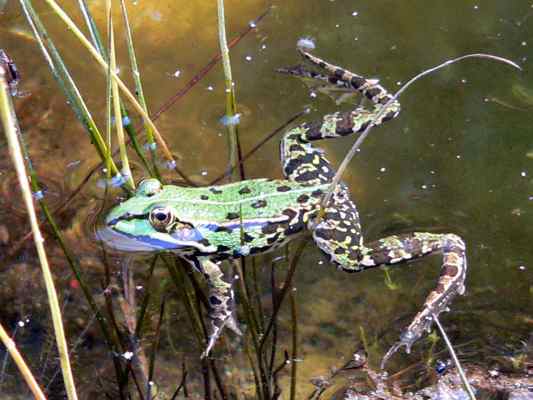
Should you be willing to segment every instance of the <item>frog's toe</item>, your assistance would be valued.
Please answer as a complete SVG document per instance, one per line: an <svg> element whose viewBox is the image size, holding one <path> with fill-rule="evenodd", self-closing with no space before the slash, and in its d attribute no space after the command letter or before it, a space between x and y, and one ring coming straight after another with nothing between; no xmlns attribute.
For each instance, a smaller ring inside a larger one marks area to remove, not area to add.
<svg viewBox="0 0 533 400"><path fill-rule="evenodd" d="M380 367L383 370L385 366L388 361L401 347L405 347L405 351L408 355L411 351L411 348L415 341L419 339L420 335L408 329L400 335L400 340L395 343L387 352L383 358Z"/></svg>

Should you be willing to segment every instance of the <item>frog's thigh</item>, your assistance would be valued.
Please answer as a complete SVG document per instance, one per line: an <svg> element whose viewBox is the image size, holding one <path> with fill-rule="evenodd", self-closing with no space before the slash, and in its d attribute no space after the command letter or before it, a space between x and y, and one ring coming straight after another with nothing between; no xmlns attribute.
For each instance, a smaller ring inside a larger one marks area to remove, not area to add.
<svg viewBox="0 0 533 400"><path fill-rule="evenodd" d="M323 217L320 223L313 227L313 238L319 248L330 256L331 261L342 266L344 268L349 268L356 271L359 268L363 238L361 232L361 226L359 220L359 216L355 205L348 196L347 190L341 186L333 195L329 205L325 208Z"/></svg>

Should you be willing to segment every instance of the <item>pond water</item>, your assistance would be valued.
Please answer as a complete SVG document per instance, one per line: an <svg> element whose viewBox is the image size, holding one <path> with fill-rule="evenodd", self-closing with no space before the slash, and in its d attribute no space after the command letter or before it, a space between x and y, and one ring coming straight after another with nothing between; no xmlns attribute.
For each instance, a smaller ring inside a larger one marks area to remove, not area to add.
<svg viewBox="0 0 533 400"><path fill-rule="evenodd" d="M398 118L373 130L343 176L360 210L365 238L372 239L409 231L454 232L466 239L469 264L466 295L456 299L441 320L466 360L488 364L518 349L531 338L533 295L533 142L531 129L533 111L532 37L533 7L530 1L410 1L276 0L270 13L230 52L240 119L239 134L244 153L306 105L313 109L304 119L311 121L340 107L323 95L316 95L298 80L275 73L275 69L301 62L294 48L299 38L313 39L318 56L365 76L377 78L392 93L415 74L448 59L468 53L488 53L512 59L524 69L520 72L495 61L472 59L456 64L420 80L401 96L402 112ZM293 279L298 319L298 371L297 398L306 398L313 390L310 378L329 375L330 368L343 366L365 338L374 367L420 307L427 292L435 285L440 259L435 257L388 269L388 277L381 269L350 275L338 271L309 242ZM9 1L0 12L0 45L16 63L22 76L15 104L27 146L40 177L48 190L45 198L53 208L70 194L100 159L54 81L17 3ZM32 241L18 244L29 228L3 137L0 141L0 273L0 320L10 332L45 387L56 372L47 301ZM149 110L153 112L197 74L218 51L216 1L179 1L127 2ZM219 63L191 90L157 120L157 125L177 158L179 168L195 181L206 185L224 171L227 164L227 139L221 122L225 101L223 68ZM83 397L105 392L114 376L110 355L83 295L49 229L45 229L47 250L55 272L73 352L76 379ZM104 265L108 263L115 280L120 278L126 262L134 273L138 304L142 303L150 262L117 254L105 258L94 236L94 224L105 194L99 176L94 176L58 219L61 231L80 264L99 305L106 306L102 290L107 281ZM185 311L163 265L158 265L151 286L153 300L149 332L142 343L150 354L162 291L168 301L154 381L162 391L171 394L181 378L183 360L187 365L192 396L203 397L198 346L188 326ZM103 131L105 116L105 80L93 61L44 4L37 8L66 62ZM240 386L244 394L253 393L253 377L241 344L230 332L227 341L216 353L228 384ZM277 135L244 164L247 177L281 178ZM227 32L232 39L268 6L263 1L226 1ZM1 370L0 389L18 399L28 395L11 361ZM291 314L288 300L280 313L277 363L282 361L284 348L291 351ZM270 271L266 258L258 258L258 285L266 315L272 313ZM427 339L416 343L413 355L397 354L389 366L392 373L426 357L431 345ZM337 166L355 139L351 137L319 143ZM120 76L131 83L123 30L117 31ZM102 30L105 25L105 1L92 1L89 6ZM147 176L132 153L135 180ZM280 375L284 398L288 398L288 368ZM281 286L288 264L282 262L275 270ZM80 12L70 3L66 8L81 26ZM105 209L121 194L116 190L110 193ZM438 358L448 359L440 340ZM52 381L50 391L60 387L59 377ZM163 172L170 179L178 179L171 171ZM238 319L245 325L241 306ZM114 19L122 21L117 7Z"/></svg>

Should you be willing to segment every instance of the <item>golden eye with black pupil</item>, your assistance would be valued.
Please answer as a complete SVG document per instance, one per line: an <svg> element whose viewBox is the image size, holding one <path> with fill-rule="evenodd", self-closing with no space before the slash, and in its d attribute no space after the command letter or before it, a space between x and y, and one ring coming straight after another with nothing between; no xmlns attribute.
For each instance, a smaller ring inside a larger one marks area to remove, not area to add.
<svg viewBox="0 0 533 400"><path fill-rule="evenodd" d="M152 225L156 230L161 231L166 231L174 223L176 219L172 208L168 207L156 207L149 213L149 220Z"/></svg>

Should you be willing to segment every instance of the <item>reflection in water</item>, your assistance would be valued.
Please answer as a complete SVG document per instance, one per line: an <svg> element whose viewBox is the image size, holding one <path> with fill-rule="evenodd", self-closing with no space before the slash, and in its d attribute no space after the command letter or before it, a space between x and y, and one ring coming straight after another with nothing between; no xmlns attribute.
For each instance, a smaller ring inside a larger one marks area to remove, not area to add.
<svg viewBox="0 0 533 400"><path fill-rule="evenodd" d="M531 330L530 306L533 277L531 135L529 115L514 108L529 108L533 81L530 71L531 7L528 1L502 2L491 0L476 4L459 1L437 2L411 1L409 8L396 1L358 2L297 0L277 3L271 15L231 53L237 96L243 112L240 134L244 150L307 104L316 111L304 118L310 121L338 108L326 96L313 97L301 83L273 73L276 68L297 63L294 46L301 37L314 37L318 55L362 74L382 77L383 85L392 89L426 67L467 52L495 53L520 62L525 71L519 76L501 66L478 61L456 65L414 85L402 98L403 116L386 126L373 131L344 177L359 205L365 235L368 241L388 233L432 229L436 232L455 231L466 238L470 264L466 296L455 303L450 314L442 319L457 345L468 344L477 360L490 355L494 346L520 343ZM391 269L388 274L398 289L390 291L381 272L374 271L347 278L323 262L317 250L308 246L296 274L300 343L303 359L299 373L301 396L309 392L308 378L320 375L352 353L363 334L372 344L370 359L378 360L414 312L437 275L438 261L421 261L416 268ZM64 182L56 177L71 162L83 160L79 168L90 168L98 158L56 87L33 41L24 38L25 23L15 2L0 3L0 41L15 61L23 78L19 88L32 96L15 99L25 137L37 169L45 181ZM218 49L215 2L158 2L138 2L129 5L141 70L149 104L152 112L192 77ZM174 151L180 153L180 168L200 180L216 176L226 167L224 131L217 120L224 103L222 68L215 68L180 103L163 115L157 124ZM84 190L83 202L75 203L60 218L60 226L92 282L95 293L100 293L104 267L92 235L86 234L88 209L99 205L103 191L94 184ZM27 295L38 291L38 279L26 273L36 263L30 243L18 259L4 261L9 280L0 289L3 308L2 318L12 326L23 314L40 323L48 318ZM43 8L42 18L61 47L85 98L98 120L103 122L105 82L92 63L50 12ZM168 318L168 340L162 344L160 366L175 369L175 360L186 358L193 371L198 365L197 353L182 304L175 300L172 316ZM8 239L0 241L1 255L24 233L25 216L11 210L16 201L7 157L0 158L0 183L2 187L0 228ZM65 307L65 319L71 323L68 334L75 338L86 328L85 307L78 289L72 286L62 254L51 237L46 242L56 264L58 287L67 288L74 299ZM275 140L263 147L246 165L247 177L280 177L278 146ZM107 353L96 330L85 336L90 343L81 351L77 374L82 385L89 380L90 372ZM228 33L237 32L261 11L263 2L226 1ZM341 159L352 141L321 142L332 160ZM281 349L290 348L288 311L283 309L280 324ZM265 307L270 299L270 273L267 267L258 274ZM100 2L90 3L100 26L104 26L104 7ZM136 279L142 283L148 267L139 261ZM20 342L20 349L31 357L33 342ZM85 174L77 172L66 191L72 190ZM128 79L127 57L122 57L121 75ZM424 341L413 350L426 352L430 345ZM158 282L168 279L162 269Z"/></svg>

